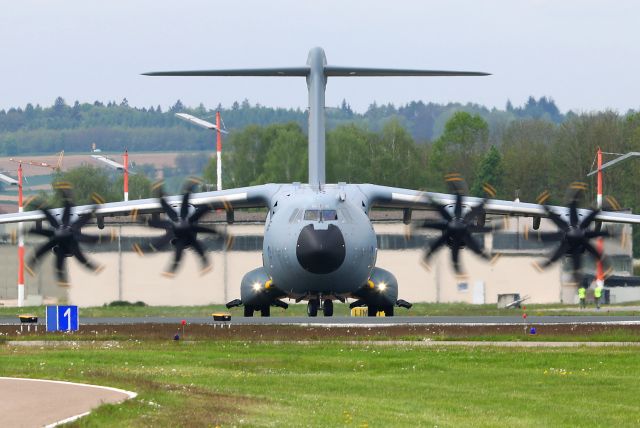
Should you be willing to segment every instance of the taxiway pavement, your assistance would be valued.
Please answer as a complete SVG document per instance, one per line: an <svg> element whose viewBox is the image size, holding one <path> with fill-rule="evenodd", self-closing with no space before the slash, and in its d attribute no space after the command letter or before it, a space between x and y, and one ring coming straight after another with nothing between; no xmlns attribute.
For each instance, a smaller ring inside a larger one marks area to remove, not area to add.
<svg viewBox="0 0 640 428"><path fill-rule="evenodd" d="M422 316L404 317L400 316L392 317L281 317L239 317L232 317L231 324L236 325L308 325L331 326L372 325L382 326L389 325L508 325L525 324L525 320L520 316ZM575 316L529 316L526 320L526 324L546 325L555 324L608 324L627 325L640 324L640 316L599 316L577 315ZM111 325L134 324L180 324L183 319L192 324L221 324L210 317L187 317L183 318L169 317L135 317L84 318L80 317L80 325ZM17 325L20 321L16 318L0 318L0 325Z"/></svg>
<svg viewBox="0 0 640 428"><path fill-rule="evenodd" d="M0 427L51 427L72 421L87 414L94 408L107 403L119 403L127 399L135 397L135 393L118 389L94 385L57 381L36 379L0 377Z"/></svg>

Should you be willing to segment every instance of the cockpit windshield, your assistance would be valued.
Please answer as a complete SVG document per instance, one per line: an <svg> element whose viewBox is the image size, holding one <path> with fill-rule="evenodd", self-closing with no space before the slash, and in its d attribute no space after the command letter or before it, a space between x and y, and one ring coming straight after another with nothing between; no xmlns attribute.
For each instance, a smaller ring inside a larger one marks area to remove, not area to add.
<svg viewBox="0 0 640 428"><path fill-rule="evenodd" d="M334 221L338 219L336 210L322 210L321 214L322 220L323 221Z"/></svg>
<svg viewBox="0 0 640 428"><path fill-rule="evenodd" d="M337 210L306 210L304 214L304 221L334 221L338 220L337 214Z"/></svg>

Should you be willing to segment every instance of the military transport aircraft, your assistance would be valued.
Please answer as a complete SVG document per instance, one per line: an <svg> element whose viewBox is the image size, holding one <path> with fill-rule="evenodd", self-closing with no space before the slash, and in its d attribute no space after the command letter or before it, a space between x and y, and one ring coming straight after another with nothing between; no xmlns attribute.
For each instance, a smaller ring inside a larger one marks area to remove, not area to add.
<svg viewBox="0 0 640 428"><path fill-rule="evenodd" d="M459 250L466 247L482 257L488 258L471 234L492 231L484 225L486 214L525 216L532 217L534 230L539 226L541 218L549 218L558 226L558 232L545 237L560 243L544 265L554 263L566 255L571 256L575 271L580 270L583 253L601 257L590 243L591 238L607 235L600 228L601 222L640 223L640 216L623 213L578 209L574 199L569 208L464 196L459 192L451 195L369 184L325 183L325 88L329 77L375 76L482 76L488 73L328 66L323 48L312 48L305 66L274 68L159 72L144 74L152 76L290 76L305 77L308 86L309 106L308 158L309 162L308 183L266 184L240 188L163 197L74 207L69 201L61 208L0 215L0 223L21 222L36 222L35 232L50 239L32 256L32 264L50 250L54 250L59 279L65 281L64 258L74 256L89 269L97 269L80 251L79 243L96 241L95 237L82 234L80 229L95 215L99 228L104 227L104 217L152 214L149 226L164 229L167 233L152 242L156 248L172 245L176 253L169 274L175 273L186 247L199 254L204 270L210 265L196 234L216 232L197 223L211 209L226 209L231 222L234 209L264 207L268 209L264 230L263 264L245 275L241 283L240 298L227 305L244 305L244 316L252 316L256 310L269 317L271 306L287 307L283 297L308 302L308 316L316 316L320 309L326 317L333 315L333 300L355 299L350 306L368 306L370 316L381 310L388 316L393 315L395 306L410 306L398 297L398 284L394 274L376 265L377 241L369 216L370 210L375 207L403 209L405 223L411 223L411 210L432 210L439 214L441 221L426 220L416 226L441 230L442 236L427 245L425 259L440 247L449 246L454 267L459 272ZM43 219L49 223L51 229L41 227Z"/></svg>

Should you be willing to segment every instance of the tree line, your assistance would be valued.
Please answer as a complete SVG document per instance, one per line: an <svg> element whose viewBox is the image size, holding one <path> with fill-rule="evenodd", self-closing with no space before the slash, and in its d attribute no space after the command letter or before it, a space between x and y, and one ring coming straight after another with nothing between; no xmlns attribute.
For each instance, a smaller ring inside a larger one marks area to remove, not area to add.
<svg viewBox="0 0 640 428"><path fill-rule="evenodd" d="M190 109L179 100L165 112L160 106L144 108L132 107L125 98L121 102L68 103L59 96L50 107L30 104L0 111L0 155L11 156L30 153L48 153L64 150L68 152L87 152L93 143L104 150L120 152L126 147L133 151L149 151L202 150L212 146L211 134L175 118L175 112L186 112L201 118L212 120L217 109L221 112L226 127L231 130L239 130L251 125L265 126L277 123L297 123L306 133L307 121L306 112L300 109L270 108L259 104L251 105L249 101L237 102L227 108L219 105L214 109L207 109L202 105ZM380 131L390 119L396 118L417 143L431 142L443 133L446 122L456 111L464 111L481 116L489 125L490 133L498 131L511 121L524 118L545 120L554 123L561 123L567 116L561 114L553 101L545 97L537 99L530 97L524 105L515 108L509 101L504 110L487 108L476 104L439 104L416 101L397 107L390 104L371 104L365 113L355 113L344 99L340 106L326 108L328 130L342 125L354 123L372 131Z"/></svg>

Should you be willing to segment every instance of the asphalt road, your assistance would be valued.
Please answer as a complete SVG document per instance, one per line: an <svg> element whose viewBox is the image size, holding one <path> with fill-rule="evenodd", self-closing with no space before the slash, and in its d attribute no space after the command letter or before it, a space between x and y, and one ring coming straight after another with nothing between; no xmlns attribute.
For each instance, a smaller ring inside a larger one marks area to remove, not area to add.
<svg viewBox="0 0 640 428"><path fill-rule="evenodd" d="M253 317L249 318L239 317L234 317L231 322L235 325L330 325L335 326L368 325L457 325L497 325L524 324L521 316L435 316L413 317L333 317L327 318L320 316L315 318L303 317ZM548 324L640 324L640 316L531 316L526 319L526 323L541 325ZM181 324L182 318L155 317L125 318L121 317L101 318L84 318L80 317L80 325L111 325L151 323L158 324ZM191 324L219 324L210 317L183 318ZM20 321L16 318L0 318L0 325L18 325ZM43 325L45 320L40 320L39 325Z"/></svg>

